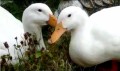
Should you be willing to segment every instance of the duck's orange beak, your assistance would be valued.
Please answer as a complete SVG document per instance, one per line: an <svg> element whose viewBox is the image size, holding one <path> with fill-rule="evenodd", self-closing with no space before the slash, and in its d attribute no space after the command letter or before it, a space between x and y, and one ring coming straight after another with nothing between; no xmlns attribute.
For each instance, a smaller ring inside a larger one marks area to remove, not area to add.
<svg viewBox="0 0 120 71"><path fill-rule="evenodd" d="M49 15L49 17L48 24L53 27L55 27L57 23L57 18L53 15Z"/></svg>
<svg viewBox="0 0 120 71"><path fill-rule="evenodd" d="M49 44L52 44L56 42L66 30L67 29L63 28L62 23L60 23L56 25L55 30L51 36L51 37L48 41Z"/></svg>

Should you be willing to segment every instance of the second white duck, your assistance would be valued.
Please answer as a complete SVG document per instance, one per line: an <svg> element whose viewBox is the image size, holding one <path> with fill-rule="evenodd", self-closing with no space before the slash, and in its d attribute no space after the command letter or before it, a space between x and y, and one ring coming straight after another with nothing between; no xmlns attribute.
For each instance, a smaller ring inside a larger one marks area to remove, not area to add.
<svg viewBox="0 0 120 71"><path fill-rule="evenodd" d="M116 59L116 60L120 60L120 25L120 19L119 21L120 13L120 6L113 7L104 9L93 14L89 17L86 13L85 11L78 7L72 6L65 8L60 14L58 18L58 23L59 23L56 27L54 32L51 37L49 41L51 44L56 42L65 31L71 31L71 39L69 47L69 54L71 58L75 63L85 67L87 67L99 64L109 60Z"/></svg>

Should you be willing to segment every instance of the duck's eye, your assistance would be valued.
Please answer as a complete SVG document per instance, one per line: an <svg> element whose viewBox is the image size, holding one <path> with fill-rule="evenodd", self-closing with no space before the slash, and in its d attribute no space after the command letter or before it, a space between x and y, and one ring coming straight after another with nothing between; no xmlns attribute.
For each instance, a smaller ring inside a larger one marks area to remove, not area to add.
<svg viewBox="0 0 120 71"><path fill-rule="evenodd" d="M68 14L68 17L71 17L71 14Z"/></svg>
<svg viewBox="0 0 120 71"><path fill-rule="evenodd" d="M42 10L40 9L37 10L40 12L42 12Z"/></svg>

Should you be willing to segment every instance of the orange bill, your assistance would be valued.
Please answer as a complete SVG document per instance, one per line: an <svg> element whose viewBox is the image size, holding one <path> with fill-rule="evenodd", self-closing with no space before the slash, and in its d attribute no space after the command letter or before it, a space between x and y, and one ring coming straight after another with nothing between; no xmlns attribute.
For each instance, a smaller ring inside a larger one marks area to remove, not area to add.
<svg viewBox="0 0 120 71"><path fill-rule="evenodd" d="M49 17L48 24L52 26L53 27L55 27L57 23L57 18L53 15L49 15Z"/></svg>
<svg viewBox="0 0 120 71"><path fill-rule="evenodd" d="M56 42L66 30L67 29L63 28L62 23L58 24L57 24L55 28L55 30L51 36L51 37L48 41L49 44L52 44Z"/></svg>

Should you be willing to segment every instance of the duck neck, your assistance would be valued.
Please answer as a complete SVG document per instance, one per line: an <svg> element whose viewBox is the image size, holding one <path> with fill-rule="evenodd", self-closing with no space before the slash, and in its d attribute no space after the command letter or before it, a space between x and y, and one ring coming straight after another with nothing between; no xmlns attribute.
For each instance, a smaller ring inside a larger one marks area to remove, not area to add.
<svg viewBox="0 0 120 71"><path fill-rule="evenodd" d="M42 28L41 26L37 32L37 36L40 46L40 50L42 48L46 49L46 48L43 38L42 32Z"/></svg>
<svg viewBox="0 0 120 71"><path fill-rule="evenodd" d="M27 32L32 33L30 34L35 34L38 41L39 41L40 47L39 45L40 48L38 49L45 48L45 45L43 40L42 31L42 26L32 23L29 23L29 26L26 22L24 25L24 31Z"/></svg>
<svg viewBox="0 0 120 71"><path fill-rule="evenodd" d="M78 34L80 33L82 36L82 33L89 31L90 31L91 26L89 22L89 17L87 15L82 21L82 22L75 27L76 28L71 31L71 36L75 36L73 35Z"/></svg>
<svg viewBox="0 0 120 71"><path fill-rule="evenodd" d="M76 45L80 46L80 44L85 44L91 42L92 41L91 38L92 40L91 30L91 26L87 19L86 20L84 23L84 25L80 26L82 25L78 25L75 29L71 31L71 42L72 46L76 46ZM89 45L91 45L90 43ZM74 42L75 42L75 43L74 44ZM88 45L89 44L87 44L87 45ZM81 45L81 46L82 46L83 45Z"/></svg>

